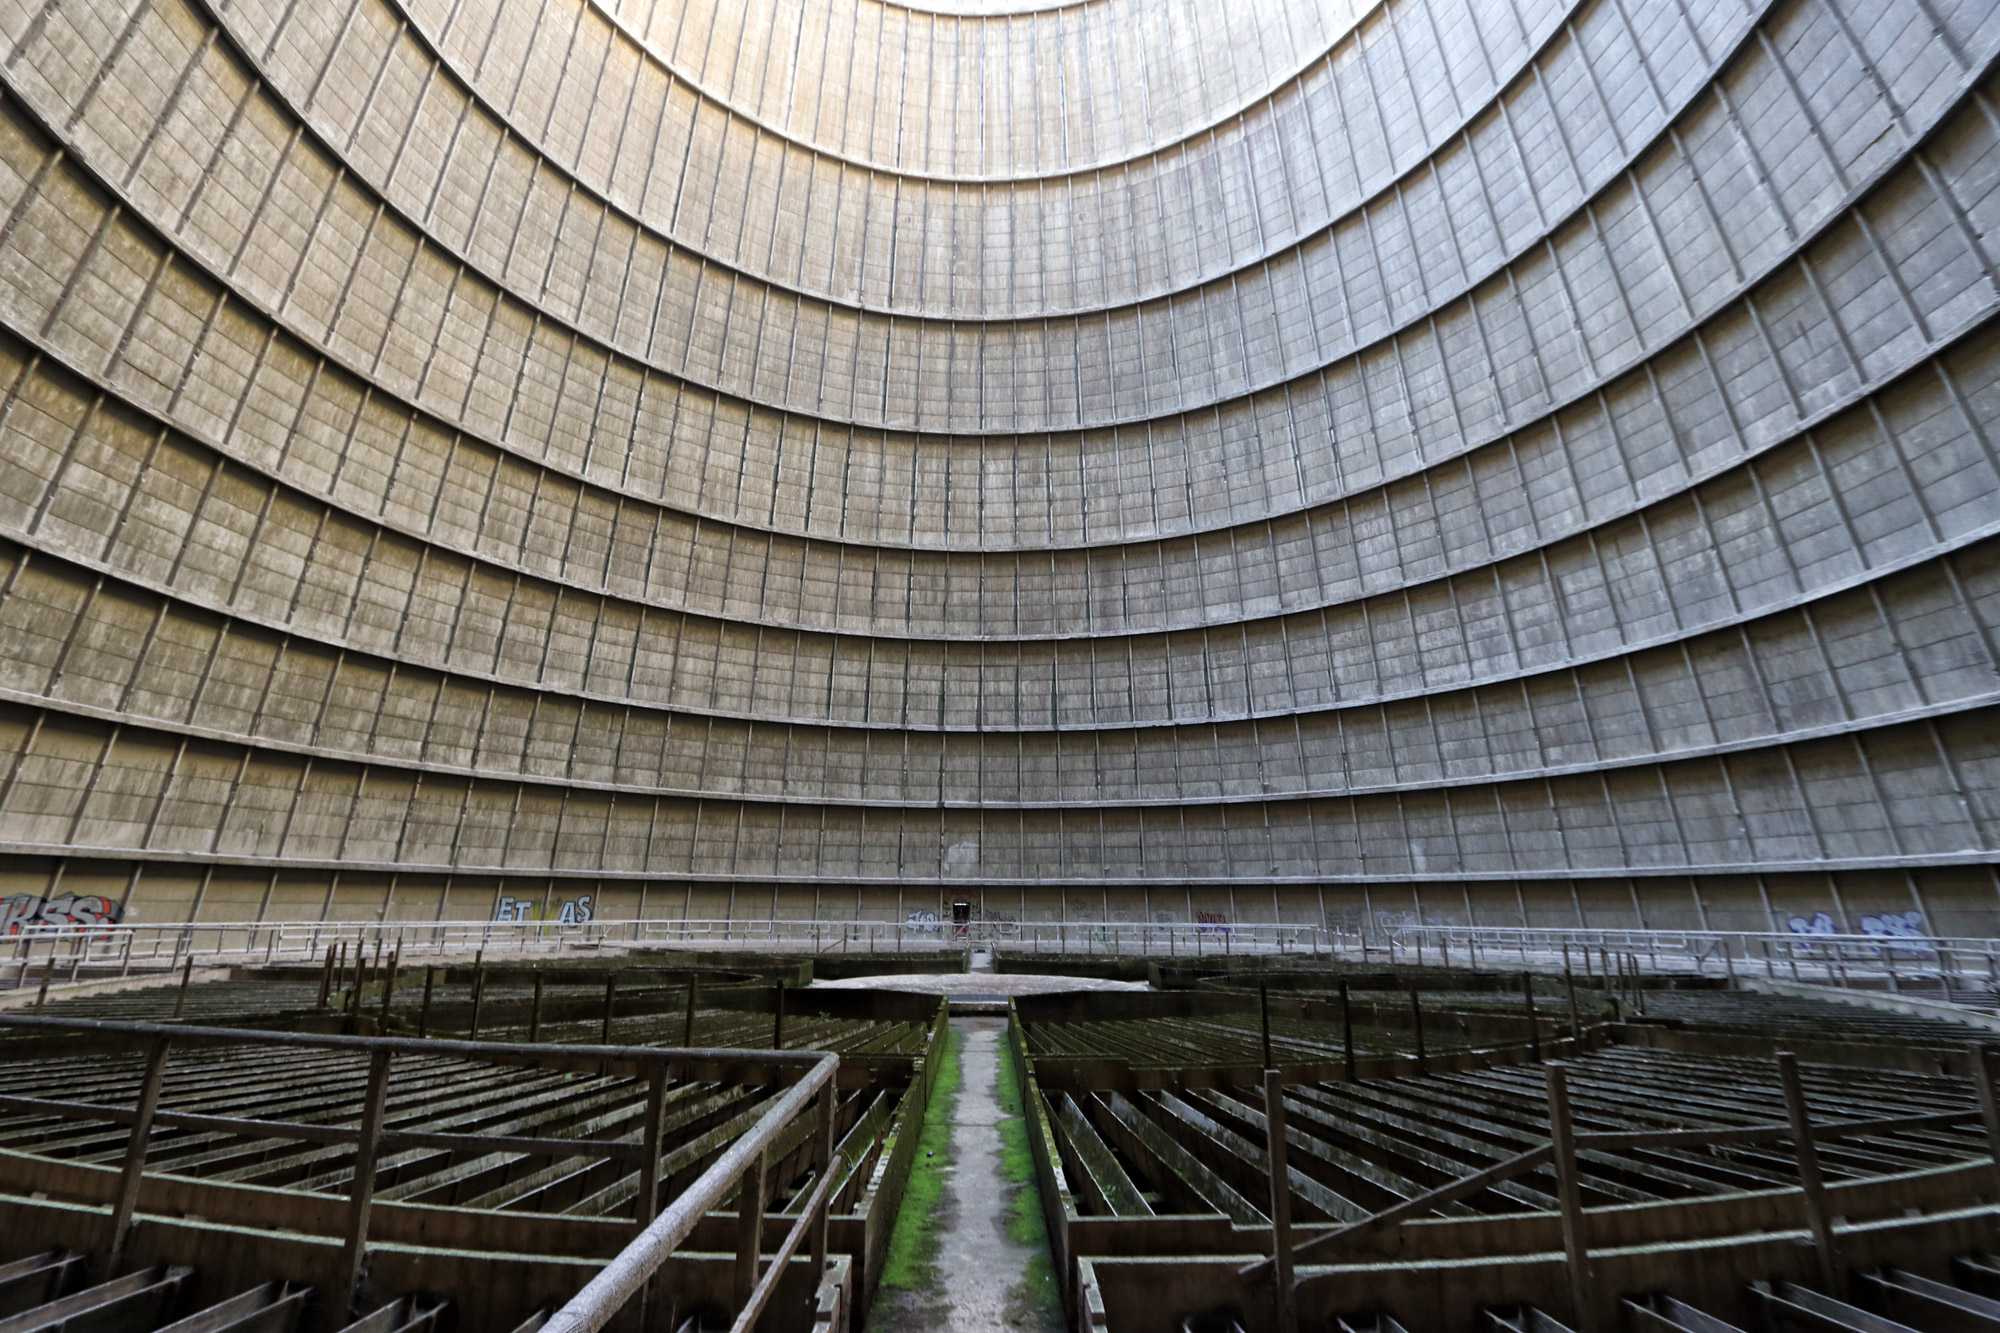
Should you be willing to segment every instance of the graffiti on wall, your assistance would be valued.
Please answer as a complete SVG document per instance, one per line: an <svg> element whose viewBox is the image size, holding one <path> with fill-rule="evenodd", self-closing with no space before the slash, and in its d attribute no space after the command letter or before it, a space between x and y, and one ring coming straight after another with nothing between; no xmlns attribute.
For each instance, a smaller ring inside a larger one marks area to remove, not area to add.
<svg viewBox="0 0 2000 1333"><path fill-rule="evenodd" d="M1872 913L1859 918L1860 934L1890 940L1910 940L1914 943L1895 943L1889 946L1892 951L1901 954L1929 954L1924 914L1914 909L1898 912ZM1830 914L1820 910L1809 917L1792 915L1785 924L1792 934L1809 938L1793 946L1796 951L1807 952L1814 947L1810 937L1835 936L1844 933ZM1882 950L1871 946L1852 946L1858 956L1879 956Z"/></svg>
<svg viewBox="0 0 2000 1333"><path fill-rule="evenodd" d="M1194 914L1198 930L1207 933L1228 933L1230 928L1227 915L1219 912L1197 911Z"/></svg>
<svg viewBox="0 0 2000 1333"><path fill-rule="evenodd" d="M1365 918L1361 907L1328 908L1322 914L1322 926L1326 931L1338 935L1359 938L1365 932Z"/></svg>
<svg viewBox="0 0 2000 1333"><path fill-rule="evenodd" d="M494 921L521 922L548 920L567 925L585 924L593 919L592 895L582 895L572 899L564 900L553 913L545 917L538 912L537 900L526 898L501 897L496 904Z"/></svg>
<svg viewBox="0 0 2000 1333"><path fill-rule="evenodd" d="M926 911L911 911L906 915L905 929L927 934L934 934L940 932L940 921L937 913Z"/></svg>
<svg viewBox="0 0 2000 1333"><path fill-rule="evenodd" d="M1888 938L1923 939L1927 936L1923 914L1914 910L1907 910L1902 912L1865 915L1860 918L1861 929L1864 934Z"/></svg>
<svg viewBox="0 0 2000 1333"><path fill-rule="evenodd" d="M26 894L16 894L0 900L0 936L11 937L36 928L56 928L116 924L122 917L121 906L107 898L94 895L65 895L49 898Z"/></svg>
<svg viewBox="0 0 2000 1333"><path fill-rule="evenodd" d="M1463 924L1458 916L1436 912L1420 913L1409 911L1379 909L1375 912L1377 928L1384 937L1395 940L1420 933L1425 927L1457 927Z"/></svg>
<svg viewBox="0 0 2000 1333"><path fill-rule="evenodd" d="M971 920L987 927L985 934L990 938L1016 939L1020 934L1020 921L1017 913L988 909L981 904L973 904Z"/></svg>

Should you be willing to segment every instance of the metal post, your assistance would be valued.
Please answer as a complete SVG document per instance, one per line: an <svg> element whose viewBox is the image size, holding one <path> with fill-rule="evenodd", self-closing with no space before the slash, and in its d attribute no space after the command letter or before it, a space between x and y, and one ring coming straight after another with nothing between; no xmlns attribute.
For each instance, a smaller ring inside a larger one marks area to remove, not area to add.
<svg viewBox="0 0 2000 1333"><path fill-rule="evenodd" d="M1344 976L1337 981L1341 1006L1344 1056L1346 1077L1349 1081L1357 1081L1357 1072L1348 981Z"/></svg>
<svg viewBox="0 0 2000 1333"><path fill-rule="evenodd" d="M429 1020L433 994L435 966L427 964L425 968L425 977L417 1031L418 1038L427 1037Z"/></svg>
<svg viewBox="0 0 2000 1333"><path fill-rule="evenodd" d="M368 966L362 942L357 939L356 950L356 966L353 986L349 993L346 1007L348 1012L357 1015L361 1012L363 990L367 984Z"/></svg>
<svg viewBox="0 0 2000 1333"><path fill-rule="evenodd" d="M785 1004L786 987L782 980L776 984L774 1002L774 1026L772 1044L773 1050L782 1050L784 1046Z"/></svg>
<svg viewBox="0 0 2000 1333"><path fill-rule="evenodd" d="M1580 1333L1597 1333L1600 1323L1593 1300L1587 1245L1586 1222L1581 1200L1580 1183L1566 1081L1566 1063L1554 1060L1545 1066L1550 1114L1552 1153L1574 1324Z"/></svg>
<svg viewBox="0 0 2000 1333"><path fill-rule="evenodd" d="M471 984L471 1010L468 1039L477 1040L479 1031L485 979L486 974L483 963L483 949L476 951L474 973Z"/></svg>
<svg viewBox="0 0 2000 1333"><path fill-rule="evenodd" d="M536 967L533 971L533 990L527 1039L530 1044L538 1041L544 994L544 977L540 968Z"/></svg>
<svg viewBox="0 0 2000 1333"><path fill-rule="evenodd" d="M352 1311L363 1276L366 1240L386 1101L391 1056L384 1050L371 1055L363 1104L340 1270L341 1311Z"/></svg>
<svg viewBox="0 0 2000 1333"><path fill-rule="evenodd" d="M43 972L34 1006L36 1010L42 1009L45 1004L56 959L56 951L53 943L51 943L50 950Z"/></svg>
<svg viewBox="0 0 2000 1333"><path fill-rule="evenodd" d="M822 1174L833 1170L837 1130L838 1097L836 1084L830 1080L822 1089L819 1099L819 1133L815 1165ZM811 1235L812 1253L812 1272L815 1283L823 1275L829 1249L830 1217L836 1202L830 1190L814 1223Z"/></svg>
<svg viewBox="0 0 2000 1333"><path fill-rule="evenodd" d="M666 1070L656 1069L649 1077L647 1086L646 1119L643 1128L644 1155L641 1163L639 1187L635 1199L635 1222L638 1230L644 1230L657 1214L663 1148L664 1120L666 1093Z"/></svg>
<svg viewBox="0 0 2000 1333"><path fill-rule="evenodd" d="M600 1044L605 1045L611 1044L617 987L617 975L614 971L607 979L603 1012Z"/></svg>
<svg viewBox="0 0 2000 1333"><path fill-rule="evenodd" d="M149 1048L132 1130L129 1136L107 1242L106 1276L114 1274L128 1237L140 1192L143 1170L151 1129L162 1092L170 1044L159 1038Z"/></svg>
<svg viewBox="0 0 2000 1333"><path fill-rule="evenodd" d="M386 1035L391 1011L396 978L400 960L400 947L391 953L389 964L384 974L384 990L379 1011L378 1029Z"/></svg>
<svg viewBox="0 0 2000 1333"><path fill-rule="evenodd" d="M1532 975L1525 971L1521 975L1521 983L1529 1035L1529 1045L1532 1061L1540 1064L1543 1058L1539 1032L1539 1024L1534 1000Z"/></svg>
<svg viewBox="0 0 2000 1333"><path fill-rule="evenodd" d="M1418 1072L1422 1074L1428 1074L1428 1065L1418 987L1413 984L1409 988Z"/></svg>
<svg viewBox="0 0 2000 1333"><path fill-rule="evenodd" d="M1823 1285L1828 1294L1837 1294L1836 1284L1837 1266L1830 1221L1827 1211L1823 1180L1809 1118L1809 1110L1793 1052L1780 1051L1776 1057L1795 1149L1808 1222L1817 1256Z"/></svg>
<svg viewBox="0 0 2000 1333"><path fill-rule="evenodd" d="M739 1198L734 1292L735 1302L739 1307L747 1301L756 1286L762 1238L762 1223L768 1171L768 1149L759 1152L742 1177Z"/></svg>
<svg viewBox="0 0 2000 1333"><path fill-rule="evenodd" d="M682 1047L692 1047L694 1043L699 976L690 977Z"/></svg>
<svg viewBox="0 0 2000 1333"><path fill-rule="evenodd" d="M1574 978L1566 957L1564 973L1572 1050L1573 1054L1581 1050L1581 1025Z"/></svg>
<svg viewBox="0 0 2000 1333"><path fill-rule="evenodd" d="M1278 1333L1297 1333L1298 1323L1293 1276L1290 1194L1284 1109L1282 1101L1280 1074L1276 1069L1264 1070L1264 1084L1273 1253L1273 1276L1275 1280L1275 1327Z"/></svg>
<svg viewBox="0 0 2000 1333"><path fill-rule="evenodd" d="M335 948L330 944L323 964L318 994L315 1007L322 1009L326 1008L332 984L335 961Z"/></svg>
<svg viewBox="0 0 2000 1333"><path fill-rule="evenodd" d="M1993 1168L1995 1189L1994 1200L2000 1202L2000 1096L1996 1096L1995 1076L1993 1069L1993 1053L1988 1047L1976 1042L1969 1046L1970 1065L1988 1139L1989 1150L1994 1157Z"/></svg>
<svg viewBox="0 0 2000 1333"><path fill-rule="evenodd" d="M183 963L183 973L178 990L173 1016L176 1020L182 1016L191 980L192 963L193 961L191 953Z"/></svg>
<svg viewBox="0 0 2000 1333"><path fill-rule="evenodd" d="M1269 1002L1267 985L1260 983L1258 988L1262 1061L1261 1067L1267 1071L1273 1068L1271 1044Z"/></svg>

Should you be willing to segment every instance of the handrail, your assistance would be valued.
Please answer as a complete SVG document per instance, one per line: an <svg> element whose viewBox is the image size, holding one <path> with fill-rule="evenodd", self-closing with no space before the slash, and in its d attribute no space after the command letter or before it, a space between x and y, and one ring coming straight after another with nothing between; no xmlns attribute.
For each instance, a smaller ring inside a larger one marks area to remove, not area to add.
<svg viewBox="0 0 2000 1333"><path fill-rule="evenodd" d="M638 1293L705 1215L755 1163L775 1137L834 1076L839 1057L829 1054L820 1057L813 1070L787 1090L746 1135L738 1139L728 1150L543 1325L543 1333L597 1333Z"/></svg>
<svg viewBox="0 0 2000 1333"><path fill-rule="evenodd" d="M1703 927L1587 926L1542 927L1420 922L1383 924L1360 930L1306 921L975 920L960 928L950 921L883 918L596 918L586 921L449 919L445 920L226 920L179 922L12 922L0 948L24 943L114 941L127 937L255 936L261 942L283 935L287 950L309 949L318 941L379 937L450 940L528 938L540 943L612 944L631 939L667 942L724 936L732 943L776 939L891 933L933 939L941 945L964 939L1011 941L1021 945L1076 939L1080 933L1107 936L1283 936L1321 941L1324 946L1377 953L1404 952L1418 940L1487 945L1617 943L1630 947L1713 946L1724 941L1779 944L1802 954L1829 948L1917 953L1944 950L2000 957L2000 938L1927 934L1807 933L1778 930L1731 930Z"/></svg>
<svg viewBox="0 0 2000 1333"><path fill-rule="evenodd" d="M149 1051L145 1084L135 1108L0 1095L0 1107L70 1119L104 1119L133 1125L108 1238L109 1251L117 1255L134 1215L149 1137L156 1123L268 1138L356 1144L356 1170L350 1193L342 1262L350 1299L361 1277L378 1154L387 1146L424 1146L604 1157L641 1163L640 1211L643 1218L657 1177L657 1134L669 1075L716 1081L760 1082L789 1077L788 1085L745 1132L544 1327L572 1332L601 1329L646 1282L705 1214L771 1146L813 1097L832 1094L841 1059L827 1052L601 1046L558 1046L420 1038L319 1034L96 1019L0 1015L0 1029L77 1032L127 1038ZM452 1057L492 1063L639 1073L647 1076L646 1125L639 1142L526 1138L391 1130L384 1125L390 1059L395 1055ZM352 1051L369 1055L370 1074L358 1125L351 1128L166 1111L158 1107L169 1045L183 1043ZM773 1286L816 1207L823 1217L832 1170L823 1172L801 1223L767 1280ZM831 1101L823 1102L823 1138L830 1139ZM829 1141L824 1157L837 1161Z"/></svg>
<svg viewBox="0 0 2000 1333"><path fill-rule="evenodd" d="M1955 1004L1954 990L2000 990L2000 937L1716 930L1697 927L1472 925L1379 921L1358 928L1313 922L1203 920L1087 921L937 920L927 912L876 919L776 918L396 921L12 922L0 939L0 987L38 988L38 997L93 970L91 980L185 966L189 958L240 965L319 963L338 947L350 959L366 948L396 953L406 963L514 956L525 959L656 950L805 952L934 953L982 945L1004 950L1199 960L1234 955L1314 957L1372 965L1431 965L1552 972L1567 968L1605 988L1630 988L1637 973L1733 979L1757 977L1808 984L1921 990ZM1643 1013L1644 991L1633 996Z"/></svg>
<svg viewBox="0 0 2000 1333"><path fill-rule="evenodd" d="M801 1207L799 1218L787 1235L732 1325L731 1333L751 1333L790 1261L828 1203L831 1184L838 1175L843 1162L837 1152Z"/></svg>

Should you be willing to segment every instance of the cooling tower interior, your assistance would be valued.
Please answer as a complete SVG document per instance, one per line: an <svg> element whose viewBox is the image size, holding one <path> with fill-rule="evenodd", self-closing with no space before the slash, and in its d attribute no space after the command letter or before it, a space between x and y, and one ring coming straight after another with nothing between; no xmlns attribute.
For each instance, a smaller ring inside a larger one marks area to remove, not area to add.
<svg viewBox="0 0 2000 1333"><path fill-rule="evenodd" d="M11 0L0 9L0 882L8 922L909 921L1145 925L1268 923L1371 936L1405 925L2000 935L2000 386L1995 5L1975 0Z"/></svg>

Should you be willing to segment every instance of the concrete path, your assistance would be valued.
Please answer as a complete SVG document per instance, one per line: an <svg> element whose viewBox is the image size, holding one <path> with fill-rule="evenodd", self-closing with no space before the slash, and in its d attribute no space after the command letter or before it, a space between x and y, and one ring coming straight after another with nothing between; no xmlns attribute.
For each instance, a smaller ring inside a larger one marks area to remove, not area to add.
<svg viewBox="0 0 2000 1333"><path fill-rule="evenodd" d="M1051 1303L1036 1300L1026 1287L1034 1252L1008 1236L1008 1210L1017 1191L1035 1187L1010 1185L1002 1173L1002 1144L998 1128L1004 1117L997 1096L998 1061L1007 1032L1004 1019L962 1018L952 1022L963 1037L961 1072L944 1190L936 1226L938 1246L937 1282L925 1292L880 1291L869 1323L870 1333L988 1333L1016 1329L1026 1333L1061 1333L1063 1322L1044 1313Z"/></svg>

